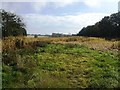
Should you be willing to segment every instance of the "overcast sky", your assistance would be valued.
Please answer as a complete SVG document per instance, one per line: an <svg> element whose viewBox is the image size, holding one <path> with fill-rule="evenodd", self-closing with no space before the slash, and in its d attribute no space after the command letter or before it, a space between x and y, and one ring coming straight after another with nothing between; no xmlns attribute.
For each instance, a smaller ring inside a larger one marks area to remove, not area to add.
<svg viewBox="0 0 120 90"><path fill-rule="evenodd" d="M84 27L89 26L87 25L92 25L101 20L104 16L108 16L113 13L117 13L118 11L118 1L120 0L30 0L1 0L0 3L0 8L4 9L7 11L13 12L22 17L26 25L27 32L30 34L50 34L54 32L59 33L64 33L68 34L69 33L73 34L77 33Z"/></svg>

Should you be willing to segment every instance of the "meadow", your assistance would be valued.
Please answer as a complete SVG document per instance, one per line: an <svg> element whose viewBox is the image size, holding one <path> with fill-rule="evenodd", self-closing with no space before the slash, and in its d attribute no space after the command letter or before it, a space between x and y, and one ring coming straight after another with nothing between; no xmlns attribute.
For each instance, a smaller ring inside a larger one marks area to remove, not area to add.
<svg viewBox="0 0 120 90"><path fill-rule="evenodd" d="M114 39L110 40L102 38L84 37L78 37L75 36L71 37L41 37L37 38L23 37L8 37L3 39L2 42L2 82L3 88L120 88L120 68L119 49L120 45L119 43L119 39Z"/></svg>

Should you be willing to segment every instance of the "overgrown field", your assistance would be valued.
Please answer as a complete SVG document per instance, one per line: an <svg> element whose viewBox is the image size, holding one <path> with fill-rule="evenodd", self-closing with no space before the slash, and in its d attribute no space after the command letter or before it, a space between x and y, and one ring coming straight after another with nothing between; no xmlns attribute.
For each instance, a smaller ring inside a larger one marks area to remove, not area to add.
<svg viewBox="0 0 120 90"><path fill-rule="evenodd" d="M2 41L2 63L3 61L2 80L3 88L120 88L120 69L119 48L119 40L107 40L99 38L77 37L73 37L51 38L44 37L40 38L31 38L22 37L13 38L15 37L10 37L3 40Z"/></svg>

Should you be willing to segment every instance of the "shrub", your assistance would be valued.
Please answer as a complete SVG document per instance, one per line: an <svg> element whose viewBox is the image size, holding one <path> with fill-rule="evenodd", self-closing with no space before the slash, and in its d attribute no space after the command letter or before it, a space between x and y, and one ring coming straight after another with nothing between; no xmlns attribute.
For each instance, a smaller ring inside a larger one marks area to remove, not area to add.
<svg viewBox="0 0 120 90"><path fill-rule="evenodd" d="M50 44L50 41L36 41L29 43L30 44L34 47L46 47L47 44Z"/></svg>
<svg viewBox="0 0 120 90"><path fill-rule="evenodd" d="M78 46L77 44L66 44L65 46L68 48L74 48Z"/></svg>
<svg viewBox="0 0 120 90"><path fill-rule="evenodd" d="M34 35L34 38L37 38L38 36L39 35Z"/></svg>
<svg viewBox="0 0 120 90"><path fill-rule="evenodd" d="M16 40L15 44L18 49L23 48L24 47L24 43L23 40L19 39L16 39Z"/></svg>
<svg viewBox="0 0 120 90"><path fill-rule="evenodd" d="M6 53L5 51L2 55L2 62L7 65L14 65L16 62L17 57L16 56L16 52L14 51L10 51Z"/></svg>
<svg viewBox="0 0 120 90"><path fill-rule="evenodd" d="M75 38L73 37L69 37L71 38L66 39L66 42L73 41L77 41L77 40L76 36Z"/></svg>

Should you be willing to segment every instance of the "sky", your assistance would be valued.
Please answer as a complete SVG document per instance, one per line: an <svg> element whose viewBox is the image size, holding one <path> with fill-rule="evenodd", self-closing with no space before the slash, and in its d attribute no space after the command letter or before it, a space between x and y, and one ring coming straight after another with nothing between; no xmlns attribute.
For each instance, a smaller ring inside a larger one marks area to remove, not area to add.
<svg viewBox="0 0 120 90"><path fill-rule="evenodd" d="M47 34L58 33L71 34L75 34L79 32L82 28L87 26L89 25L93 25L97 22L101 20L105 16L109 16L114 13L117 13L118 11L118 1L120 0L1 0L0 3L0 8L10 12L15 13L21 17L26 25L27 33L30 34Z"/></svg>

